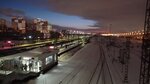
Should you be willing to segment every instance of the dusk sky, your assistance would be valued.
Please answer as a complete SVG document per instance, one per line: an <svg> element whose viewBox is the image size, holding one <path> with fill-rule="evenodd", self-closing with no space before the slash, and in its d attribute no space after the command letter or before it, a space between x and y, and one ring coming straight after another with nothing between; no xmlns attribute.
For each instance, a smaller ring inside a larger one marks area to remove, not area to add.
<svg viewBox="0 0 150 84"><path fill-rule="evenodd" d="M14 16L24 16L30 18L41 18L49 21L49 23L58 25L62 26L75 27L73 28L87 29L92 28L90 29L97 28L104 30L108 30L109 29L111 23L111 28L112 32L118 32L131 31L141 29L143 28L144 20L145 6L146 0L0 0L0 18L4 18L10 21L11 17Z"/></svg>

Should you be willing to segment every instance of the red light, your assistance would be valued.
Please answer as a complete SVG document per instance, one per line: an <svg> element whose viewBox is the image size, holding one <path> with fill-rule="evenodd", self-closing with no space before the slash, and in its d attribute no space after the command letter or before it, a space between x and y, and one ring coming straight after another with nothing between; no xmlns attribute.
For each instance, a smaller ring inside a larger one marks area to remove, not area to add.
<svg viewBox="0 0 150 84"><path fill-rule="evenodd" d="M11 41L7 41L7 43L11 44L12 42Z"/></svg>
<svg viewBox="0 0 150 84"><path fill-rule="evenodd" d="M50 49L54 49L54 46L49 46Z"/></svg>

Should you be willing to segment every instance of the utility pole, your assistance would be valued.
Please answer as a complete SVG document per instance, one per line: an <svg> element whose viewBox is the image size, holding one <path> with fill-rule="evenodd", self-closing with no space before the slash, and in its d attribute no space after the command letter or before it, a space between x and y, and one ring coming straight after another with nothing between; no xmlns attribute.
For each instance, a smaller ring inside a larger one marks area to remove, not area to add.
<svg viewBox="0 0 150 84"><path fill-rule="evenodd" d="M124 56L124 64L125 62L124 69L124 78L123 82L126 84L128 83L128 68L130 56L130 46L131 42L130 41L130 37L127 37L126 40L126 44Z"/></svg>
<svg viewBox="0 0 150 84"><path fill-rule="evenodd" d="M140 71L139 84L150 84L150 0L147 0L146 7L145 17L144 30L143 41L142 45L142 49L141 64Z"/></svg>
<svg viewBox="0 0 150 84"><path fill-rule="evenodd" d="M123 82L124 84L128 84L128 68L130 56L130 48L131 42L130 41L130 37L126 37L125 47L120 49L119 51L120 57L119 55L119 60L122 66L121 68L121 72L122 72L124 77Z"/></svg>
<svg viewBox="0 0 150 84"><path fill-rule="evenodd" d="M112 29L112 24L109 24L109 31L110 35L112 32L111 29L112 31L111 27Z"/></svg>

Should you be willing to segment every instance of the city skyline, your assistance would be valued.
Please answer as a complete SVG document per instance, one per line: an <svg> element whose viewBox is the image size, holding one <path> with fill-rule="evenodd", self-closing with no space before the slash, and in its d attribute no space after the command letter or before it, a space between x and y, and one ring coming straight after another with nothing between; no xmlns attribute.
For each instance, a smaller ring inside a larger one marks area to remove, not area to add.
<svg viewBox="0 0 150 84"><path fill-rule="evenodd" d="M2 0L0 4L0 17L9 20L13 16L23 16L27 18L41 18L49 21L49 23L67 27L70 27L82 29L93 29L97 28L103 30L108 31L108 28L111 28L112 32L118 32L129 31L138 30L143 28L144 20L145 2L147 1L141 0L132 0L128 1L120 0L122 1L116 0L109 1L101 0L93 0L95 1L90 0L84 1L85 0L80 1L76 0L71 1L65 0L66 1L46 0L12 0L14 1L6 0Z"/></svg>
<svg viewBox="0 0 150 84"><path fill-rule="evenodd" d="M78 16L68 15L63 14L55 12L50 11L45 8L36 6L31 4L32 3L25 2L27 1L23 1L15 0L16 1L3 0L1 4L0 5L0 17L7 19L9 22L13 16L21 16L25 17L29 19L41 18L45 20L48 20L49 22L49 23L61 26L70 27L71 27L80 28L78 27L85 29L83 28L88 27L88 25L92 25L96 22L95 21L82 19L82 18ZM39 1L41 0L37 0Z"/></svg>

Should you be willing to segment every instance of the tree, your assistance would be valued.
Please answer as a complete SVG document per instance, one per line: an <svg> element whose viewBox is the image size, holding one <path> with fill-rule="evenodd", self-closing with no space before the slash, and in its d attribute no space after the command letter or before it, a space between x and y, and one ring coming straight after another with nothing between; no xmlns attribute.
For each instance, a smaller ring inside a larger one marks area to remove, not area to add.
<svg viewBox="0 0 150 84"><path fill-rule="evenodd" d="M50 38L54 40L54 44L58 42L57 41L61 34L58 32L54 31L50 31Z"/></svg>

